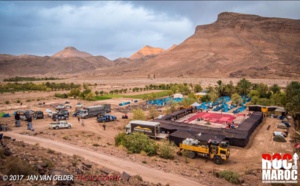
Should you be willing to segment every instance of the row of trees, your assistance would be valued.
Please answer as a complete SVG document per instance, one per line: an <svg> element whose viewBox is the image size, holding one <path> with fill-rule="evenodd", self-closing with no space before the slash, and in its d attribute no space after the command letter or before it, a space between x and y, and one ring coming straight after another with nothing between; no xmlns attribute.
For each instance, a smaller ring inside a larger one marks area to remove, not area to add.
<svg viewBox="0 0 300 186"><path fill-rule="evenodd" d="M49 91L66 90L70 90L76 88L80 88L81 86L80 84L68 83L56 83L52 82L52 83L49 82L37 84L31 82L23 83L19 83L15 82L17 83L11 83L1 84L0 87L0 92L8 92L27 91Z"/></svg>
<svg viewBox="0 0 300 186"><path fill-rule="evenodd" d="M17 76L15 77L10 78L6 78L2 81L7 82L11 82L26 81L42 81L55 80L59 80L62 78L48 77L41 78L33 77L27 77Z"/></svg>

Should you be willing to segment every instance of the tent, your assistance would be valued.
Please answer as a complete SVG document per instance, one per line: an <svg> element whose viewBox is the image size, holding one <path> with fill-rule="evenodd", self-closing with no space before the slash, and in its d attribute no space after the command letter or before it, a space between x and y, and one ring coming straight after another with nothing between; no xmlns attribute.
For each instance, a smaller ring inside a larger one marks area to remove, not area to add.
<svg viewBox="0 0 300 186"><path fill-rule="evenodd" d="M173 98L183 98L183 95L178 93L174 94Z"/></svg>
<svg viewBox="0 0 300 186"><path fill-rule="evenodd" d="M197 107L202 105L196 102L195 102L190 106Z"/></svg>

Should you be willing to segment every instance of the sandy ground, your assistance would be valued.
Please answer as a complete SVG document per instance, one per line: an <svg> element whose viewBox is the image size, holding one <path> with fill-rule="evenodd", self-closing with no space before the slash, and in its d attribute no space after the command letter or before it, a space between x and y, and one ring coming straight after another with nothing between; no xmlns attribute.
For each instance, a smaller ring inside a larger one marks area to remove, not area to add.
<svg viewBox="0 0 300 186"><path fill-rule="evenodd" d="M199 183L198 183L178 175L171 173L166 173L162 171L154 169L135 163L116 157L103 154L100 152L95 152L91 150L76 146L39 137L35 137L17 134L9 131L6 135L16 139L21 140L27 143L32 144L38 143L45 148L49 148L54 150L71 156L75 154L79 155L84 158L88 159L88 160L97 164L101 164L102 166L121 172L125 171L130 174L135 174L138 172L142 177L144 179L151 182L156 183L168 184L176 186L189 185L204 185Z"/></svg>

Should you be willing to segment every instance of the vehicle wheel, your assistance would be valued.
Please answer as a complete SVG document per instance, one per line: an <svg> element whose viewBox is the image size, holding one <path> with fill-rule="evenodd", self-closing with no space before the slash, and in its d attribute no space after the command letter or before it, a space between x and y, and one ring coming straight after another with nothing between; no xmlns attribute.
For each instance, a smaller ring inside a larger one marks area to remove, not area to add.
<svg viewBox="0 0 300 186"><path fill-rule="evenodd" d="M56 126L55 129L58 129L58 126Z"/></svg>
<svg viewBox="0 0 300 186"><path fill-rule="evenodd" d="M221 157L219 156L215 156L213 160L215 163L219 165L223 163L223 161Z"/></svg>
<svg viewBox="0 0 300 186"><path fill-rule="evenodd" d="M71 126L68 126L68 129L71 129Z"/></svg>
<svg viewBox="0 0 300 186"><path fill-rule="evenodd" d="M196 155L196 153L192 151L186 151L185 153L186 157L191 158L189 159L194 159Z"/></svg>
<svg viewBox="0 0 300 186"><path fill-rule="evenodd" d="M180 156L182 156L182 152L181 151L177 151L176 154Z"/></svg>

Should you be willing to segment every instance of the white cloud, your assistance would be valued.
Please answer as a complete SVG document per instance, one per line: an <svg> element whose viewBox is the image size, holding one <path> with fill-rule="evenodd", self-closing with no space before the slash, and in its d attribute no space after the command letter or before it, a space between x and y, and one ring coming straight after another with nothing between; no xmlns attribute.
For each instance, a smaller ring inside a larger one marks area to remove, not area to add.
<svg viewBox="0 0 300 186"><path fill-rule="evenodd" d="M174 43L178 44L194 32L194 27L191 21L183 17L179 19L172 18L165 14L161 13L155 13L140 7L141 8L134 7L128 3L117 2L94 2L87 5L81 6L64 5L50 8L42 8L38 12L41 24L38 29L40 34L52 38L55 42L59 37L59 42L55 43L51 42L56 48L62 48L65 46L73 45L95 55L103 55L110 58L124 57L128 57L134 52L145 45L151 45L158 47L168 48ZM115 50L113 53L111 50Z"/></svg>

